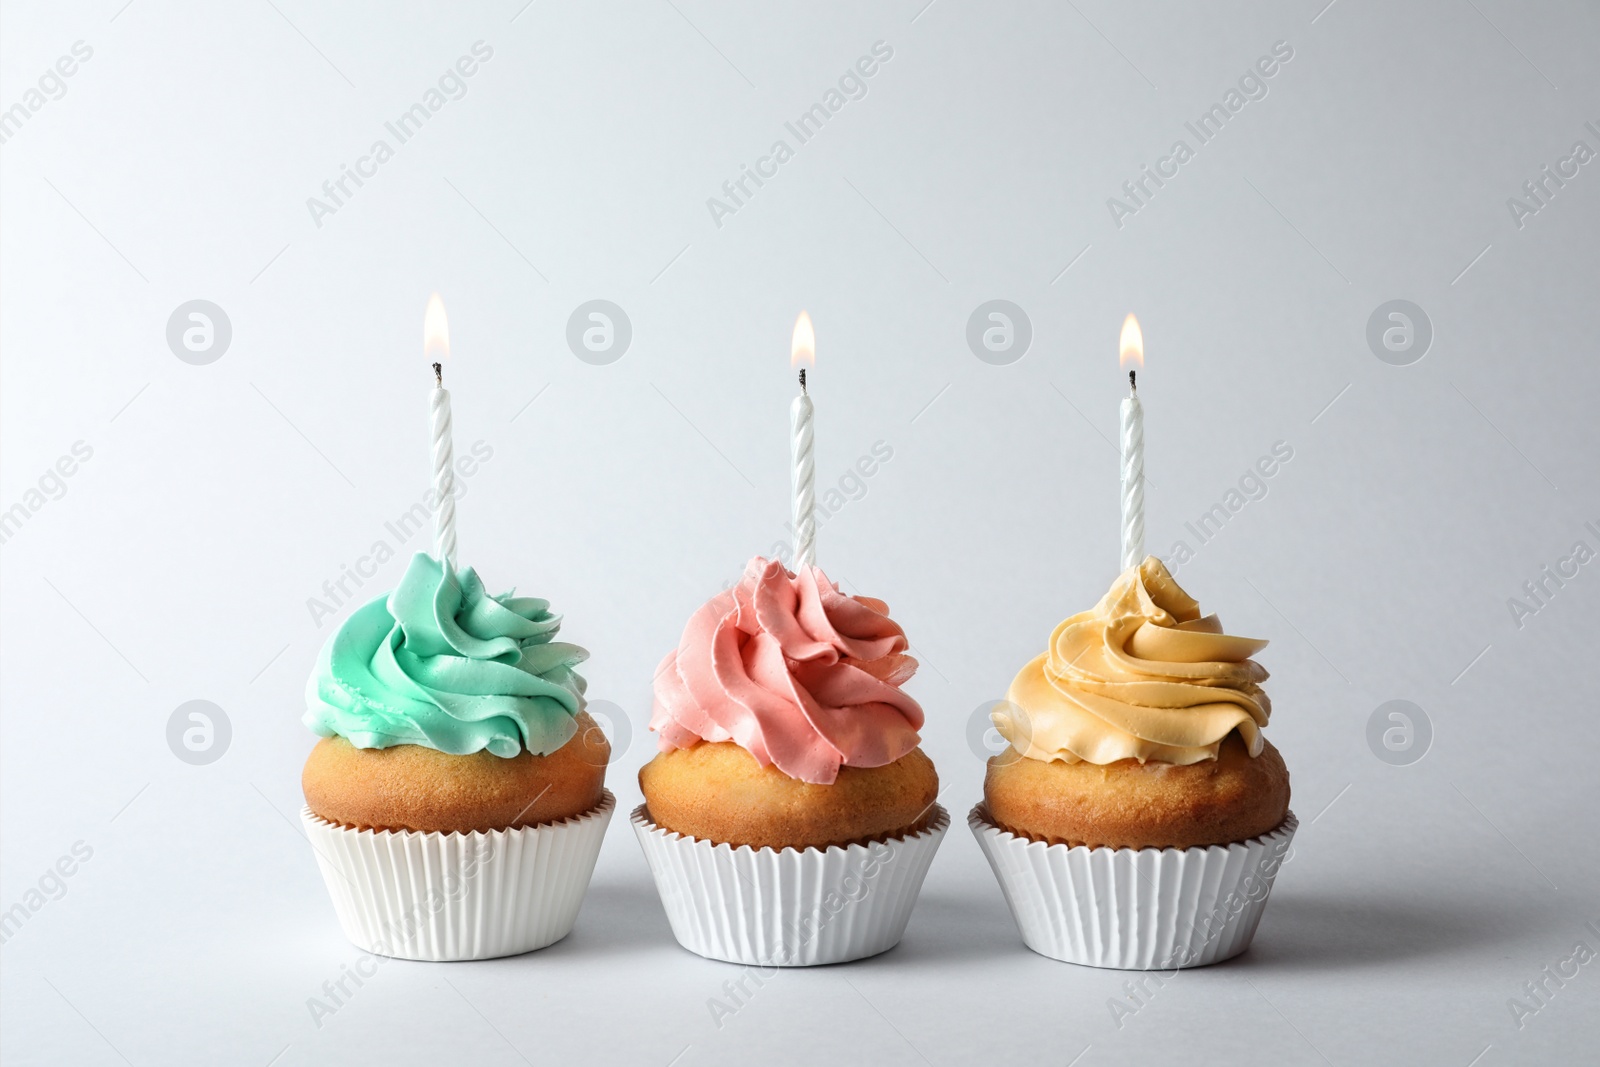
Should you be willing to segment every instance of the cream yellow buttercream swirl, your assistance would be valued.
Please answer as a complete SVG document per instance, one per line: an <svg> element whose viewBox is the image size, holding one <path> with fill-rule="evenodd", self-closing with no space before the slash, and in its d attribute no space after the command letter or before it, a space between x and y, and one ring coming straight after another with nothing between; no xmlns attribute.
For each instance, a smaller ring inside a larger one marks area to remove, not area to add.
<svg viewBox="0 0 1600 1067"><path fill-rule="evenodd" d="M1030 759L1106 764L1130 758L1188 765L1215 758L1226 735L1237 729L1253 757L1262 751L1260 728L1268 723L1271 702L1259 685L1269 674L1250 657L1268 642L1226 635L1215 615L1201 616L1198 603L1179 587L1160 560L1152 556L1122 574L1094 609L1070 617L1053 630L1047 651L1027 664L1012 681L1007 701L991 713L995 726L1017 752Z"/></svg>

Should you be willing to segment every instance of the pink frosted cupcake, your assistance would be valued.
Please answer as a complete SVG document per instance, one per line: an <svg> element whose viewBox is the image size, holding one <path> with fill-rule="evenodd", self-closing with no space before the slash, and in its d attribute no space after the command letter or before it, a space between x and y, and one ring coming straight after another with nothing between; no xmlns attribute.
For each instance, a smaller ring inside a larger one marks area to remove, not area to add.
<svg viewBox="0 0 1600 1067"><path fill-rule="evenodd" d="M755 557L740 582L699 609L657 671L652 729L659 733L660 753L639 772L645 800L632 817L676 936L687 949L712 958L762 965L802 965L839 962L884 952L899 942L949 817L937 803L938 780L931 762L918 747L922 709L901 687L917 669L903 631L880 601L844 594L815 566L793 575L781 563Z"/></svg>

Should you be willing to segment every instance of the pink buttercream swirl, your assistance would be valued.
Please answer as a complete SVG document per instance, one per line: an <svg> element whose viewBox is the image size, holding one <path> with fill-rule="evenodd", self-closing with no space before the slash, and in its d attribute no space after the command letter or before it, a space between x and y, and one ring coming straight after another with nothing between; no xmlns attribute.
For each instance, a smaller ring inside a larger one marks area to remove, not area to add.
<svg viewBox="0 0 1600 1067"><path fill-rule="evenodd" d="M741 582L703 605L687 622L677 649L665 657L656 674L651 729L658 731L661 751L690 747L702 741L733 741L751 753L762 766L773 765L791 777L814 784L832 784L841 765L870 768L890 764L916 748L924 712L900 687L916 670L903 629L889 617L886 603L845 594L817 567L792 574L778 561L754 557L747 565Z"/></svg>

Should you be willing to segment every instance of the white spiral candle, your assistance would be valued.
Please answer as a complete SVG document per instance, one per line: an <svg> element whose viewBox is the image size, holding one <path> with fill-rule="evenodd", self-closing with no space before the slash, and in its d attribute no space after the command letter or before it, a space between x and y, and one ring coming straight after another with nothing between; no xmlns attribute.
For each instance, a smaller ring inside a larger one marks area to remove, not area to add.
<svg viewBox="0 0 1600 1067"><path fill-rule="evenodd" d="M1134 375L1130 373L1130 395L1120 406L1121 424L1121 570L1125 571L1142 563L1145 554L1144 455L1144 422L1142 405L1138 397Z"/></svg>
<svg viewBox="0 0 1600 1067"><path fill-rule="evenodd" d="M799 375L802 392L791 405L792 509L792 528L795 540L794 568L796 572L815 564L814 462L813 404L806 391L806 371L802 369Z"/></svg>
<svg viewBox="0 0 1600 1067"><path fill-rule="evenodd" d="M430 397L430 408L434 491L438 499L435 515L434 555L439 561L454 566L457 551L455 519L453 440L450 392L442 387L442 371L440 363L433 363L436 383Z"/></svg>

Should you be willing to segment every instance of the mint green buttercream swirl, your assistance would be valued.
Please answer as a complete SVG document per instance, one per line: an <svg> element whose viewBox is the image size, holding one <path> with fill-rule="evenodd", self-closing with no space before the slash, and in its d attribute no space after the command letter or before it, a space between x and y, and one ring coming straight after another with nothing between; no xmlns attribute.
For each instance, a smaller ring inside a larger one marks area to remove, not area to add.
<svg viewBox="0 0 1600 1067"><path fill-rule="evenodd" d="M459 755L484 750L508 759L525 750L544 756L563 746L576 732L575 716L583 709L586 682L573 668L589 656L577 645L552 641L561 624L545 600L511 595L489 596L473 568L452 572L428 554L417 553L395 591L358 609L324 645L307 687L306 725L320 736L342 736L359 748L383 748L412 743Z"/></svg>

